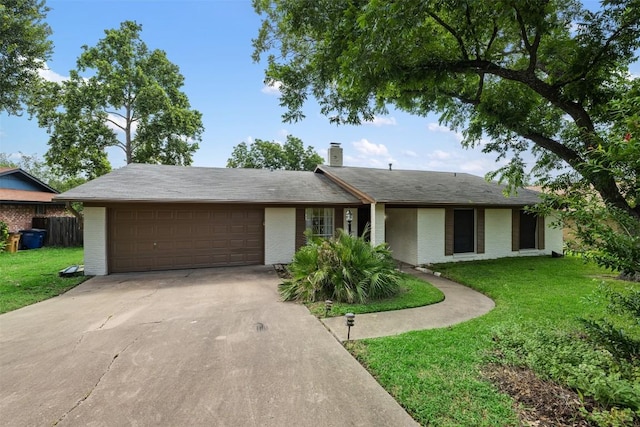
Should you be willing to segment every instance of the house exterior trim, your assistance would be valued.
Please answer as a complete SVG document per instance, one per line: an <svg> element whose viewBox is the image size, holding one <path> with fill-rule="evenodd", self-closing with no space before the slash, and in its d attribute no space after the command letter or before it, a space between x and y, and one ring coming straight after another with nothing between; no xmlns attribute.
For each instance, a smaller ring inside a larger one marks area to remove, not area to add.
<svg viewBox="0 0 640 427"><path fill-rule="evenodd" d="M84 207L84 266L86 275L104 275L108 274L107 239L107 208L103 207Z"/></svg>

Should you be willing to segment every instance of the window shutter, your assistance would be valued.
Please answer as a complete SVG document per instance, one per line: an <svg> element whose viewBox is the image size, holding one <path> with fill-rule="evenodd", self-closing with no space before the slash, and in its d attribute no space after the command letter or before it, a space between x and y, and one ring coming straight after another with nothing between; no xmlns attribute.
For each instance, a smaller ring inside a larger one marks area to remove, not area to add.
<svg viewBox="0 0 640 427"><path fill-rule="evenodd" d="M444 252L445 256L448 255L453 255L454 251L454 208L445 208L445 245Z"/></svg>
<svg viewBox="0 0 640 427"><path fill-rule="evenodd" d="M520 231L520 209L513 209L512 212L512 251L519 251Z"/></svg>
<svg viewBox="0 0 640 427"><path fill-rule="evenodd" d="M295 247L296 251L306 244L304 233L306 227L305 214L305 208L296 208L296 222L295 243Z"/></svg>
<svg viewBox="0 0 640 427"><path fill-rule="evenodd" d="M538 236L537 237L538 249L542 250L545 249L545 217L543 216L538 216L537 219L538 220L537 227L537 232Z"/></svg>
<svg viewBox="0 0 640 427"><path fill-rule="evenodd" d="M481 254L485 253L485 208L477 208L476 211L476 253Z"/></svg>

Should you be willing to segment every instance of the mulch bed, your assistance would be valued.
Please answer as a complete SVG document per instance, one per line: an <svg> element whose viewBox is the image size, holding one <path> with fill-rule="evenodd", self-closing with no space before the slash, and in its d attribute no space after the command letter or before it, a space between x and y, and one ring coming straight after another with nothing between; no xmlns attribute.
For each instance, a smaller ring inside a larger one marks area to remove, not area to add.
<svg viewBox="0 0 640 427"><path fill-rule="evenodd" d="M591 402L581 402L577 393L552 382L539 379L532 371L524 368L491 364L484 369L483 375L493 383L503 392L511 396L516 403L515 409L518 414L523 425L530 427L586 427L595 425L584 418L580 411L583 406L588 408L592 406Z"/></svg>

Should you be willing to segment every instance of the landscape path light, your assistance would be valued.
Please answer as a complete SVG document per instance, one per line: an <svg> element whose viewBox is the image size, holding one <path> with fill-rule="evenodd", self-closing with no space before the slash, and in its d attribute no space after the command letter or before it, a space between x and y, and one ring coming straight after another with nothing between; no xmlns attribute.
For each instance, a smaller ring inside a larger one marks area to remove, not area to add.
<svg viewBox="0 0 640 427"><path fill-rule="evenodd" d="M351 340L350 339L350 330L353 325L354 327L355 321L355 314L351 313L348 313L345 315L346 319L346 324L348 328L348 332L347 341Z"/></svg>
<svg viewBox="0 0 640 427"><path fill-rule="evenodd" d="M325 317L328 317L328 313L331 311L333 302L331 302L333 301L329 299L325 301Z"/></svg>

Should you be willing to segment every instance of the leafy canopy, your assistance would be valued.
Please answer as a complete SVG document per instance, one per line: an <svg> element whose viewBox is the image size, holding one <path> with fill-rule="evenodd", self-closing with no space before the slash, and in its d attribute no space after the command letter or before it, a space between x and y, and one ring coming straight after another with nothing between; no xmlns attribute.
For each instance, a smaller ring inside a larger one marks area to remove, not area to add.
<svg viewBox="0 0 640 427"><path fill-rule="evenodd" d="M266 82L279 82L285 121L295 121L304 117L302 110L307 99L312 96L319 102L322 112L336 123L359 123L381 113L390 105L417 115L438 112L444 124L463 131L465 146L474 147L486 135L492 140L483 149L511 159L509 165L496 172L515 189L527 181L526 168L521 153L530 149L537 158L532 173L545 184L568 188L577 181L592 186L605 202L640 220L637 186L638 168L625 177L617 176L611 159L602 155L613 142L605 138L616 120L611 113L611 103L622 100L630 87L637 84L626 71L640 45L640 0L604 0L598 12L588 11L576 0L485 0L413 0L394 2L383 0L315 1L311 7L307 0L253 0L254 8L264 19L255 43L254 61L267 54ZM619 179L635 183L632 190L617 184ZM563 172L558 180L553 180L560 168Z"/></svg>
<svg viewBox="0 0 640 427"><path fill-rule="evenodd" d="M0 152L0 167L20 168L36 178L47 184L58 191L63 192L75 187L86 182L86 179L76 176L61 176L53 172L51 168L35 154L31 155L27 155L21 152L17 153L19 157L14 161L11 156L3 152Z"/></svg>
<svg viewBox="0 0 640 427"><path fill-rule="evenodd" d="M288 135L285 143L281 145L277 142L257 139L248 146L243 142L234 147L231 157L227 160L227 167L232 168L280 169L287 170L301 170L313 171L316 166L323 163L322 157L310 146L305 149L302 140L291 135Z"/></svg>
<svg viewBox="0 0 640 427"><path fill-rule="evenodd" d="M44 20L49 9L45 5L45 0L3 0L0 4L0 112L5 112L9 114L19 114L22 109L22 104L27 100L26 96L30 88L38 78L38 70L44 67L44 62L50 57L53 45L48 38L52 31Z"/></svg>
<svg viewBox="0 0 640 427"><path fill-rule="evenodd" d="M640 271L640 132L638 115L640 80L627 72L640 47L640 0L603 0L598 11L589 11L576 0L410 0L393 3L385 0L317 0L311 5L307 0L253 0L254 9L264 18L254 45L254 61L267 55L266 83L279 82L285 122L303 119L303 107L309 96L317 99L322 111L332 122L357 124L387 112L389 104L415 115L440 114L440 122L463 132L463 145L472 148L488 137L482 151L496 153L498 159L509 159L508 164L487 176L506 181L513 191L533 178L551 192L546 209L564 207L563 217L578 220L607 217L606 222L586 221L583 234L577 233L588 254L602 265L627 274ZM535 157L534 165L527 165L522 154L529 151Z"/></svg>
<svg viewBox="0 0 640 427"><path fill-rule="evenodd" d="M142 27L135 22L125 21L117 29L105 30L105 36L93 47L83 46L75 70L71 70L69 79L61 83L45 82L40 86L33 109L40 123L50 134L49 149L45 156L48 163L57 171L72 175L82 173L91 178L107 173L111 167L105 149L117 146L126 154L126 162L189 165L201 139L203 128L200 112L191 109L187 96L180 90L185 81L177 66L168 60L163 50L150 50L140 37Z"/></svg>

